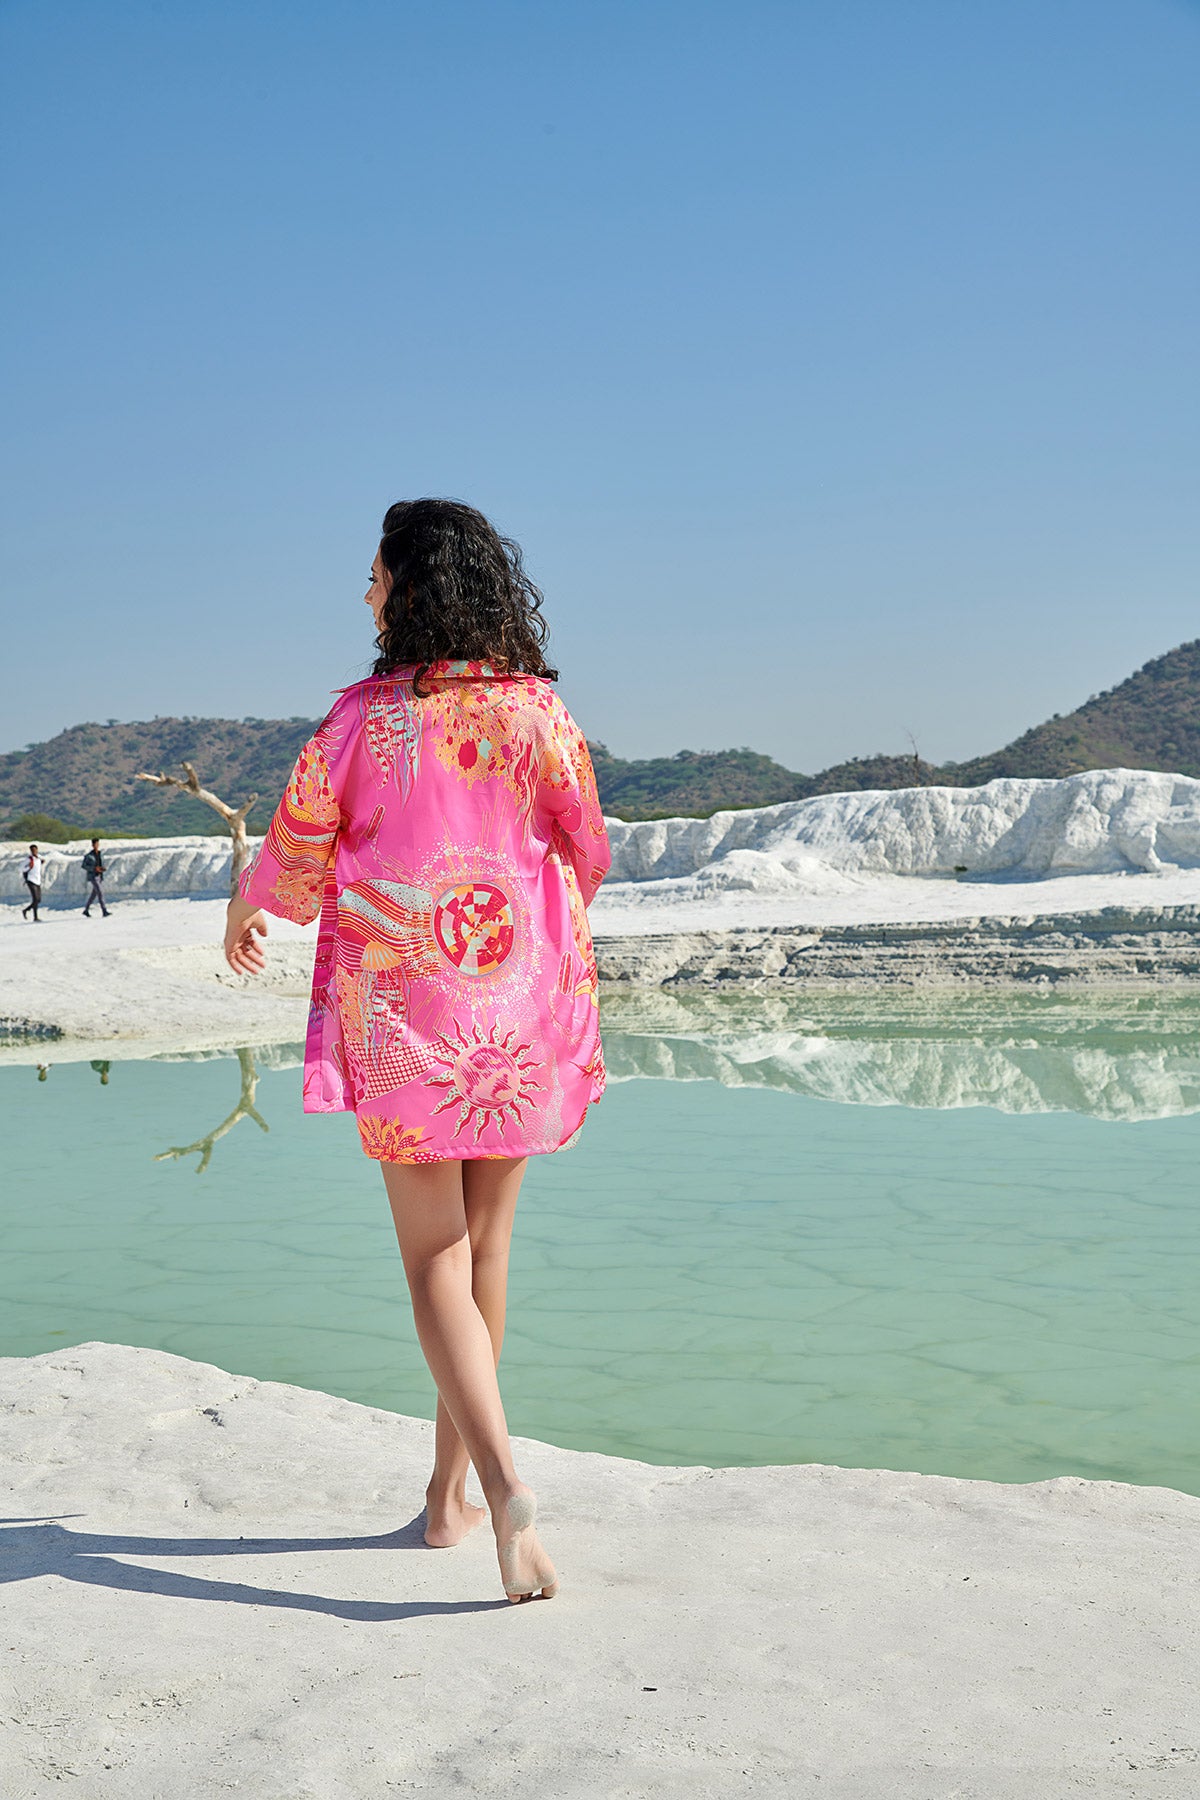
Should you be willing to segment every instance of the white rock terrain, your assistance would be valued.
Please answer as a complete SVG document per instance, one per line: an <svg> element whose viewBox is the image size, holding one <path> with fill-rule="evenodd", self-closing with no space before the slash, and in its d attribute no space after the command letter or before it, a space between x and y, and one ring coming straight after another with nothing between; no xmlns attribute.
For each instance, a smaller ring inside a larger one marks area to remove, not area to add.
<svg viewBox="0 0 1200 1800"><path fill-rule="evenodd" d="M264 976L237 977L225 965L220 947L225 909L221 900L130 900L117 903L109 919L50 911L39 928L22 921L16 906L0 907L0 1061L41 1061L49 1044L70 1041L73 1055L153 1054L181 1048L226 1048L293 1041L304 1036L316 930L271 919ZM763 994L802 987L939 989L947 993L976 988L1186 989L1200 983L1200 909L1193 907L1102 908L1097 914L980 916L976 888L970 917L933 924L674 931L665 935L628 931L596 936L598 964L609 994L660 984L710 990L752 989ZM1080 877L1077 884L1104 892L1106 883L1140 878Z"/></svg>
<svg viewBox="0 0 1200 1800"><path fill-rule="evenodd" d="M1052 781L998 781L976 789L931 788L836 795L699 819L609 823L614 867L591 912L603 979L616 983L872 982L899 985L945 984L1189 982L1200 978L1200 780L1117 769ZM99 1041L123 1038L208 1045L275 1041L302 1033L314 931L272 922L267 978L249 984L231 975L219 957L230 850L221 836L107 843L110 920L81 920L83 844L47 848L44 923L22 923L21 847L0 847L0 954L0 1028ZM912 927L905 941L884 927Z"/></svg>
<svg viewBox="0 0 1200 1800"><path fill-rule="evenodd" d="M977 788L935 787L828 795L761 809L722 812L704 820L609 821L614 865L594 907L597 931L652 932L727 928L740 924L777 925L948 919L976 914L1072 911L1089 905L1154 903L1177 904L1200 899L1200 780L1146 771L1105 770L1054 781L998 780ZM1080 880L1107 876L1104 900L1094 879L1089 890ZM1148 875L1157 883L1137 882L1137 901L1124 883Z"/></svg>
<svg viewBox="0 0 1200 1800"><path fill-rule="evenodd" d="M84 919L79 911L49 911L36 929L14 906L0 907L0 1028L28 1035L35 1048L39 1036L96 1042L96 1054L111 1054L115 1039L166 1049L184 1042L194 1048L270 1042L303 1037L317 928L301 928L282 920L270 920L268 971L253 981L232 973L222 956L225 902L217 900L132 900L116 902L110 917Z"/></svg>
<svg viewBox="0 0 1200 1800"><path fill-rule="evenodd" d="M800 879L813 861L842 872L920 876L950 875L962 864L974 875L1039 876L1058 873L1155 872L1165 865L1200 867L1200 779L1148 771L1116 769L1092 771L1060 780L999 779L977 788L928 787L829 794L766 808L716 813L712 818L610 823L614 881L687 876L739 853L767 857Z"/></svg>
<svg viewBox="0 0 1200 1800"><path fill-rule="evenodd" d="M614 863L599 903L614 914L632 903L631 886L644 889L643 905L736 899L737 895L807 901L852 892L864 879L898 877L945 881L964 871L972 880L1036 883L1047 879L1088 875L1173 874L1200 869L1200 780L1151 770L1096 770L1059 780L1000 779L978 788L932 787L833 794L765 808L719 812L707 819L679 818L638 822L608 821ZM106 841L107 891L115 898L218 897L228 892L229 844L223 836ZM45 892L51 903L83 894L80 860L88 845L46 846ZM0 899L26 899L19 873L26 846L0 843Z"/></svg>
<svg viewBox="0 0 1200 1800"><path fill-rule="evenodd" d="M198 835L144 839L104 839L102 849L106 870L104 890L108 899L228 898L232 848L226 835ZM79 840L62 845L40 845L43 862L43 898L50 907L83 905L88 883L82 871L82 858L90 847L90 840ZM29 900L21 875L29 846L8 841L0 843L0 900ZM261 837L250 840L256 848Z"/></svg>
<svg viewBox="0 0 1200 1800"><path fill-rule="evenodd" d="M493 1800L724 1800L731 1795L850 1800L1184 1800L1200 1787L1196 1699L1200 1636L1193 1596L1200 1500L1172 1490L1062 1477L1028 1486L815 1465L751 1469L663 1468L518 1440L518 1465L541 1495L543 1534L560 1567L560 1597L514 1609L503 1600L486 1528L451 1551L423 1547L419 1514L431 1451L432 1425L144 1349L91 1344L1 1364L7 1700L0 1729L6 1796L36 1800L69 1792L82 1800L376 1800L387 1794L481 1794Z"/></svg>

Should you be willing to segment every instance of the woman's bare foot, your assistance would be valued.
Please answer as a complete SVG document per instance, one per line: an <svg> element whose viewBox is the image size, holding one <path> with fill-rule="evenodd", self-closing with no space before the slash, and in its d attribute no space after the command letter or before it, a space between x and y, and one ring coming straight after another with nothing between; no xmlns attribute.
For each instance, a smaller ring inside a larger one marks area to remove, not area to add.
<svg viewBox="0 0 1200 1800"><path fill-rule="evenodd" d="M459 1543L487 1517L487 1508L466 1502L465 1496L459 1494L437 1495L431 1482L426 1491L426 1520L424 1540L429 1547L450 1547Z"/></svg>
<svg viewBox="0 0 1200 1800"><path fill-rule="evenodd" d="M536 1499L531 1490L522 1486L509 1493L492 1515L502 1579L507 1596L514 1604L530 1599L540 1590L541 1598L550 1599L556 1594L558 1585L554 1566L541 1544L534 1527L536 1515Z"/></svg>

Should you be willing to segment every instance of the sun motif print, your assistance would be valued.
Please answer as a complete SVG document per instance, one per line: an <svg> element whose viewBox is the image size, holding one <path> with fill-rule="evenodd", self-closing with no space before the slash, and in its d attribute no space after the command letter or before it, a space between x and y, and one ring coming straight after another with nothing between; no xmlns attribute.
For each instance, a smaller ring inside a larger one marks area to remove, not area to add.
<svg viewBox="0 0 1200 1800"><path fill-rule="evenodd" d="M304 1109L355 1111L364 1151L377 1160L413 1163L547 1153L568 1145L605 1087L596 965L586 910L610 863L607 839L586 741L551 686L537 677L497 675L487 663L441 662L426 672L416 696L410 667L346 688L300 756L266 837L239 885L246 901L303 924L320 917L305 1063Z"/></svg>
<svg viewBox="0 0 1200 1800"><path fill-rule="evenodd" d="M435 1115L453 1107L459 1108L455 1133L460 1133L469 1122L474 1122L474 1138L477 1142L487 1124L494 1123L503 1137L508 1119L520 1126L524 1116L522 1108L542 1086L534 1077L540 1065L531 1058L531 1044L521 1042L515 1026L502 1033L499 1024L494 1024L485 1036L477 1024L469 1036L458 1026L455 1041L443 1037L443 1052L434 1056L444 1072L428 1076L427 1084L445 1089L445 1096L434 1109Z"/></svg>

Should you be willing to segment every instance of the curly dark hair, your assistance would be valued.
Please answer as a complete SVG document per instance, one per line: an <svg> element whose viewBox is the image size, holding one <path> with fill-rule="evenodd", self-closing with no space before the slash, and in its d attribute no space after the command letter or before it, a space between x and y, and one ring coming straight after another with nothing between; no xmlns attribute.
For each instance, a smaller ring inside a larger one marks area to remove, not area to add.
<svg viewBox="0 0 1200 1800"><path fill-rule="evenodd" d="M397 666L415 663L414 689L419 695L421 679L431 664L444 658L489 662L500 673L525 673L556 681L558 673L542 656L548 633L541 611L542 595L525 572L520 546L499 534L479 511L454 499L424 498L392 504L384 516L379 552L390 586L382 612L373 675L384 675Z"/></svg>

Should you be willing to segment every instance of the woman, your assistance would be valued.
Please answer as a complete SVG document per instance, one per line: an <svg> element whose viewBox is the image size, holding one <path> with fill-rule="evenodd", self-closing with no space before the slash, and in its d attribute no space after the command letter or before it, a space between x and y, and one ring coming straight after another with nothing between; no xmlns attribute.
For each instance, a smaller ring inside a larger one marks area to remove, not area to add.
<svg viewBox="0 0 1200 1800"><path fill-rule="evenodd" d="M371 676L343 691L300 757L265 840L229 906L225 956L233 968L250 975L264 966L265 911L303 923L320 916L305 1067L306 1111L355 1110L365 1153L380 1161L410 1290L418 1336L438 1390L434 1470L427 1491L426 1542L453 1545L486 1516L465 1500L468 1460L474 1464L490 1511L505 1592L513 1602L556 1593L556 1575L535 1531L535 1496L516 1476L496 1374L504 1328L509 1247L515 1207L528 1156L565 1147L604 1088L595 963L586 911L610 861L587 743L550 685L540 594L524 573L520 550L466 504L425 498L389 508L365 597L376 621L378 657Z"/></svg>

